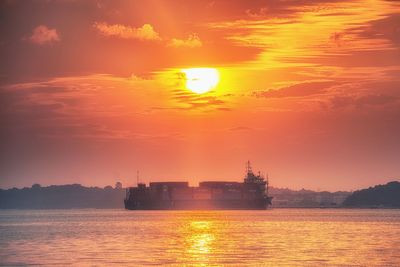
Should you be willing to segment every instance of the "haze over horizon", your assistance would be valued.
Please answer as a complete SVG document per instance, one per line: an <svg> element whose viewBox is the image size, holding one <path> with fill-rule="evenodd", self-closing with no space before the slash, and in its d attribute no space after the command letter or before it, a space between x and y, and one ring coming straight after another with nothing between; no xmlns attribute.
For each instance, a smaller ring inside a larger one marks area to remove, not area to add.
<svg viewBox="0 0 400 267"><path fill-rule="evenodd" d="M90 186L114 185L117 180L127 186L136 184L136 171L140 170L141 181L189 181L192 186L203 180L226 180L239 181L244 177L245 162L250 159L254 170L268 173L272 186L281 188L321 190L355 190L400 179L400 2L383 0L249 1L226 0L218 1L161 1L94 1L0 1L0 128L0 188L23 187L38 183L43 185L79 183Z"/></svg>

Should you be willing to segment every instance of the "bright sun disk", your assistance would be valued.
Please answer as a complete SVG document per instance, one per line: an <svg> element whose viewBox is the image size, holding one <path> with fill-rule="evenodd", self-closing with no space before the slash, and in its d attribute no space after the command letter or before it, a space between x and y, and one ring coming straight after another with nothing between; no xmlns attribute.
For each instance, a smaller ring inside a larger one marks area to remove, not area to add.
<svg viewBox="0 0 400 267"><path fill-rule="evenodd" d="M188 69L182 69L181 72L185 74L186 80L186 88L192 91L192 92L200 94L205 93L215 88L219 81L219 73L217 69L213 68L190 68Z"/></svg>

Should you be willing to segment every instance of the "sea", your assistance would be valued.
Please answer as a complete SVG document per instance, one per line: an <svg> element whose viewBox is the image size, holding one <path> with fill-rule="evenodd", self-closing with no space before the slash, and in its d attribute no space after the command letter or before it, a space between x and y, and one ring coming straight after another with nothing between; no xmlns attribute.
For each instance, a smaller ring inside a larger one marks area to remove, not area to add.
<svg viewBox="0 0 400 267"><path fill-rule="evenodd" d="M258 211L131 211L120 209L110 210L88 209L74 209L70 210L0 210L0 265L5 266L43 265L48 266L232 266L400 266L400 210L390 209L273 209Z"/></svg>

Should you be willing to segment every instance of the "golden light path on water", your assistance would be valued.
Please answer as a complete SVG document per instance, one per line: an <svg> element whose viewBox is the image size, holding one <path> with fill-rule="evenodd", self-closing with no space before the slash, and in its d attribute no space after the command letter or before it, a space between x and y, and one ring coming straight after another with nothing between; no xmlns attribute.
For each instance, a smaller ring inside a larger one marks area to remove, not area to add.
<svg viewBox="0 0 400 267"><path fill-rule="evenodd" d="M264 211L145 211L99 210L5 211L0 211L0 265L21 265L30 264L91 266L96 265L136 266L153 265L192 266L221 266L225 265L260 266L400 266L400 210L293 209L275 209Z"/></svg>

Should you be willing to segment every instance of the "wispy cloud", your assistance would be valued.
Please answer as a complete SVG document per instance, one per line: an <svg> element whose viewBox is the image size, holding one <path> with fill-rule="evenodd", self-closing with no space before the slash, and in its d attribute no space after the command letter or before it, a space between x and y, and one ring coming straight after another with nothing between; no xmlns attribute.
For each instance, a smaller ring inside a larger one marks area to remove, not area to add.
<svg viewBox="0 0 400 267"><path fill-rule="evenodd" d="M105 36L116 37L127 39L150 40L156 41L161 40L161 38L158 32L154 30L153 26L150 24L145 24L142 26L137 28L124 25L120 24L113 24L111 25L104 22L95 22L93 26L98 32Z"/></svg>
<svg viewBox="0 0 400 267"><path fill-rule="evenodd" d="M188 38L186 39L181 39L173 38L169 41L168 46L175 47L184 47L193 48L200 47L202 46L202 42L198 36L197 34L190 34Z"/></svg>
<svg viewBox="0 0 400 267"><path fill-rule="evenodd" d="M396 17L373 23L372 28L370 22L384 16L392 4L385 1L374 1L374 5L357 5L352 2L344 2L340 5L326 3L317 8L313 6L300 6L294 7L287 3L287 12L278 12L274 9L253 9L247 10L248 19L229 20L209 23L209 27L221 32L222 36L236 45L248 47L256 47L263 50L251 65L262 68L266 65L278 67L284 67L288 66L326 63L343 57L356 56L361 53L380 53L394 49L393 43L387 41L390 39L396 42L396 27L391 27L387 25L395 25ZM385 31L379 30L381 26Z"/></svg>

